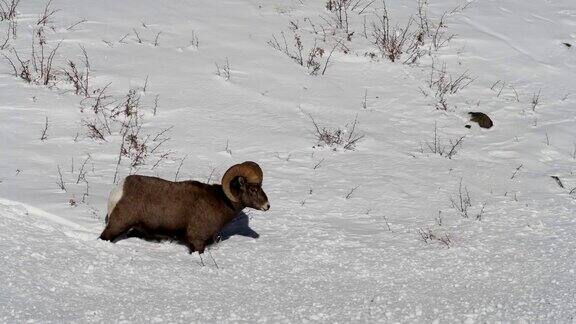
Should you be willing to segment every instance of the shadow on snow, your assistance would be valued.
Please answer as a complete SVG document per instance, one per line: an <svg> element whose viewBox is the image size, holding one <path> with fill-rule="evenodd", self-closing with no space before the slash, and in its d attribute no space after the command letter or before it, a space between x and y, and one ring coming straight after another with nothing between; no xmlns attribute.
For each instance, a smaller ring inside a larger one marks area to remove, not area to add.
<svg viewBox="0 0 576 324"><path fill-rule="evenodd" d="M227 240L232 237L237 235L257 239L260 235L249 226L249 218L247 214L241 211L236 217L221 230L216 241L222 242ZM139 238L151 242L160 242L167 241L174 242L178 244L185 245L183 238L183 233L178 233L172 236L151 234L133 228L117 239L116 242L129 238ZM207 242L209 246L215 242L211 239Z"/></svg>

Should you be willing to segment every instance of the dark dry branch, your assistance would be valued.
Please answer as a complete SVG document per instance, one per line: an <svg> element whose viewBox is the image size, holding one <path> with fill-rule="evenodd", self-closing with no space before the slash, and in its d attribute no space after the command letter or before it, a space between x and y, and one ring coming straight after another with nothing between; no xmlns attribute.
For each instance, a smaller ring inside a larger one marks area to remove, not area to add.
<svg viewBox="0 0 576 324"><path fill-rule="evenodd" d="M82 19L66 28L66 30L71 30L78 26L79 25L88 21L87 19Z"/></svg>
<svg viewBox="0 0 576 324"><path fill-rule="evenodd" d="M179 174L184 162L188 155L185 155L181 160L176 172L175 176L175 180L174 180L175 182L178 181Z"/></svg>
<svg viewBox="0 0 576 324"><path fill-rule="evenodd" d="M226 58L225 62L222 67L216 62L215 61L216 71L216 75L223 78L227 81L230 80L231 76L231 71L229 63L228 58Z"/></svg>
<svg viewBox="0 0 576 324"><path fill-rule="evenodd" d="M159 97L161 96L157 95L156 95L154 100L153 115L156 116L157 112L157 110L159 102Z"/></svg>
<svg viewBox="0 0 576 324"><path fill-rule="evenodd" d="M49 0L46 4L44 8L43 12L36 24L39 25L45 26L46 24L50 23L50 18L57 12L61 10L59 9L53 9L50 7L52 3L52 0Z"/></svg>
<svg viewBox="0 0 576 324"><path fill-rule="evenodd" d="M69 82L74 86L76 95L81 95L85 98L90 97L91 93L89 89L90 67L88 56L86 49L82 46L80 46L83 54L83 63L84 67L82 70L78 68L78 65L71 60L68 61L68 69L63 69L64 74L66 75Z"/></svg>
<svg viewBox="0 0 576 324"><path fill-rule="evenodd" d="M58 164L57 169L59 177L59 178L57 183L59 188L64 191L67 191L66 188L63 178L63 176L59 165Z"/></svg>
<svg viewBox="0 0 576 324"><path fill-rule="evenodd" d="M20 1L21 0L12 0L9 2L6 0L0 0L0 21L8 20L12 20L16 17L17 11L17 7Z"/></svg>
<svg viewBox="0 0 576 324"><path fill-rule="evenodd" d="M47 138L48 124L48 118L46 115L44 128L43 130L40 139L42 141L46 140L48 137Z"/></svg>
<svg viewBox="0 0 576 324"><path fill-rule="evenodd" d="M133 31L137 39L137 42L140 44L144 43L143 42L135 28L133 28Z"/></svg>
<svg viewBox="0 0 576 324"><path fill-rule="evenodd" d="M532 111L535 111L540 102L541 90L541 89L537 92L539 93L534 93L531 100L531 107Z"/></svg>
<svg viewBox="0 0 576 324"><path fill-rule="evenodd" d="M551 178L555 180L559 187L563 189L565 188L562 182L558 176L551 176Z"/></svg>
<svg viewBox="0 0 576 324"><path fill-rule="evenodd" d="M431 243L435 241L440 243L444 245L449 249L452 244L451 237L447 233L441 236L434 234L431 229L423 230L425 229L420 228L419 227L418 232L423 241L427 244Z"/></svg>
<svg viewBox="0 0 576 324"><path fill-rule="evenodd" d="M159 37L162 32L158 32L155 37L153 45L156 47L159 45Z"/></svg>
<svg viewBox="0 0 576 324"><path fill-rule="evenodd" d="M472 206L471 198L470 197L469 192L466 186L463 187L462 182L462 178L459 184L458 195L454 198L450 198L451 203L453 208L460 212L461 216L465 218L469 218L469 210Z"/></svg>
<svg viewBox="0 0 576 324"><path fill-rule="evenodd" d="M512 179L510 180L514 179L523 166L523 164L520 164L515 170L512 175L510 179Z"/></svg>
<svg viewBox="0 0 576 324"><path fill-rule="evenodd" d="M78 176L77 179L76 184L78 184L82 181L86 181L86 174L88 170L85 169L86 165L91 158L92 157L88 154L86 158L83 162L79 170Z"/></svg>
<svg viewBox="0 0 576 324"><path fill-rule="evenodd" d="M190 45L195 48L198 49L199 47L199 40L197 35L195 31L192 31L192 38L190 42Z"/></svg>
<svg viewBox="0 0 576 324"><path fill-rule="evenodd" d="M355 191L359 188L359 186L355 186L357 187L352 188L348 194L346 195L345 199L349 199L353 196L352 195L354 192Z"/></svg>
<svg viewBox="0 0 576 324"><path fill-rule="evenodd" d="M341 43L339 40L333 47L330 52L325 62L324 67L321 74L324 75L328 66L328 65L333 53L338 45L342 44Z"/></svg>

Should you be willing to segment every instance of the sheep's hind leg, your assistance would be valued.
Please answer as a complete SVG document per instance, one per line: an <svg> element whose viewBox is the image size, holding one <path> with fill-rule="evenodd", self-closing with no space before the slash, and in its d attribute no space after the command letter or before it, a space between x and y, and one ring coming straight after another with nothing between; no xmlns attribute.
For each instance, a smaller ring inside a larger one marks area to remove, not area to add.
<svg viewBox="0 0 576 324"><path fill-rule="evenodd" d="M202 266L206 266L203 260L202 254L204 251L204 242L200 240L196 240L192 238L192 236L187 234L185 238L185 243L189 250L190 255L191 254L196 251L197 251L200 258L201 264Z"/></svg>

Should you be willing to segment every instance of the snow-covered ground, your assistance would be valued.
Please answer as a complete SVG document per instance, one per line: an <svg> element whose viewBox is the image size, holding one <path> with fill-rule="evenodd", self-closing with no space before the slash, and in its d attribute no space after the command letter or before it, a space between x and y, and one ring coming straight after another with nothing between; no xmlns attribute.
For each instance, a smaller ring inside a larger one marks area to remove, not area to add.
<svg viewBox="0 0 576 324"><path fill-rule="evenodd" d="M510 321L571 322L576 320L576 189L576 98L576 4L571 0L478 0L445 16L443 33L456 35L446 46L421 57L414 65L383 59L371 41L372 22L381 11L380 2L362 1L350 14L351 41L341 32L323 34L334 14L326 9L326 1L120 1L54 0L47 24L37 24L46 2L22 1L17 8L15 37L0 52L17 63L14 51L24 60L29 59L33 33L42 27L49 51L62 41L53 61L59 79L46 86L28 83L15 76L6 58L0 65L0 322L218 321L317 322L477 322ZM264 170L264 187L272 207L267 213L247 209L224 232L224 241L209 249L218 267L206 253L203 267L197 254L189 255L185 247L171 242L155 243L132 238L113 244L96 239L104 227L107 195L116 178L135 173L217 182L230 165L247 160L257 161ZM143 163L131 169L130 157L124 156L118 166L121 120L110 121L110 135L91 109L98 91L85 100L66 82L62 71L72 59L83 72L83 46L90 61L90 90L106 87L108 108L120 103L132 88L142 114L140 139L147 139L148 153ZM268 43L284 31L290 51L294 50L293 29L301 38L305 60L314 43L324 50L320 70L337 42L323 75L314 75ZM448 110L435 109L438 100L428 85L444 64L453 78L465 72L474 80L468 87L447 96ZM320 127L352 129L361 137L354 150L318 147L312 118ZM418 0L387 2L391 26L405 26L410 16L416 17ZM453 0L429 0L425 7L431 23L438 22L443 12L464 4ZM495 121L493 129L467 128L469 111L484 111ZM439 145L449 151L452 143L464 136L451 159L431 152L436 126ZM105 140L91 138L87 123L101 128ZM468 217L452 205L469 196ZM8 20L0 21L0 46L11 26Z"/></svg>

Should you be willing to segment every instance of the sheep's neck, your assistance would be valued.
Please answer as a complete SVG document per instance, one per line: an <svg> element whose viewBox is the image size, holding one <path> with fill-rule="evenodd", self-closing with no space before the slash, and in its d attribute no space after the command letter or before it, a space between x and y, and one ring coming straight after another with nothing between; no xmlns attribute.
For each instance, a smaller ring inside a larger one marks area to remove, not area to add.
<svg viewBox="0 0 576 324"><path fill-rule="evenodd" d="M230 201L227 205L227 208L225 216L225 223L227 223L234 219L246 206L245 207L242 203L238 203Z"/></svg>
<svg viewBox="0 0 576 324"><path fill-rule="evenodd" d="M227 197L224 192L221 185L215 185L215 186L219 192L221 198L225 203L224 202L225 208L223 217L224 219L224 224L228 223L236 217L246 206L240 202L234 202Z"/></svg>

